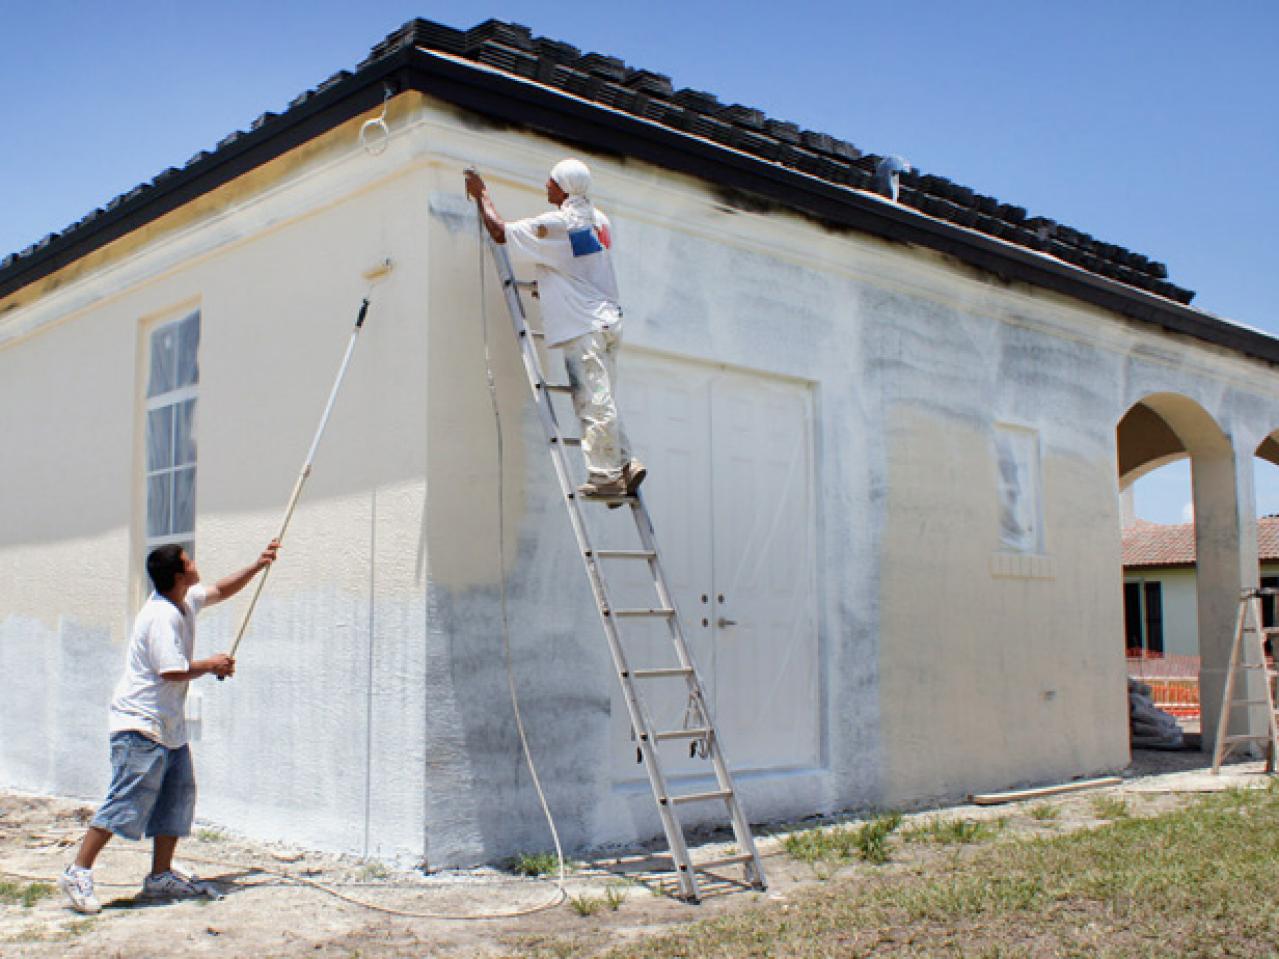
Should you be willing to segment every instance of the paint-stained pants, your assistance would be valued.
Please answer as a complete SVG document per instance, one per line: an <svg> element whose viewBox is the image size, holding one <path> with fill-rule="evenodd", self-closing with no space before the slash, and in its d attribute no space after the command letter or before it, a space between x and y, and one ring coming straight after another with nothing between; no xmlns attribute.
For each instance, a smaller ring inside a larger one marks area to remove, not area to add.
<svg viewBox="0 0 1279 959"><path fill-rule="evenodd" d="M615 399L617 382L617 353L621 343L621 321L608 328L583 335L561 344L574 408L581 423L582 447L591 481L610 481L618 478L624 465L631 457L630 444L620 422Z"/></svg>

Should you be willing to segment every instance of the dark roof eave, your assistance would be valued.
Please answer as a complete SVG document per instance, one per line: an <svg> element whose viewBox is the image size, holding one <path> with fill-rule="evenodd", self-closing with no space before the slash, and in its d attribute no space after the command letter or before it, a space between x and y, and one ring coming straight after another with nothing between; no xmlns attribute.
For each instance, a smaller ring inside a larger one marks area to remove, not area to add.
<svg viewBox="0 0 1279 959"><path fill-rule="evenodd" d="M413 89L468 110L609 153L629 156L767 199L835 225L936 251L1008 281L1018 281L1054 291L1127 317L1217 344L1270 363L1279 363L1279 340L1037 253L904 207L529 81L411 46L383 57L262 126L96 219L90 226L73 229L0 273L0 299L377 105L382 100L382 81L392 79L398 91Z"/></svg>

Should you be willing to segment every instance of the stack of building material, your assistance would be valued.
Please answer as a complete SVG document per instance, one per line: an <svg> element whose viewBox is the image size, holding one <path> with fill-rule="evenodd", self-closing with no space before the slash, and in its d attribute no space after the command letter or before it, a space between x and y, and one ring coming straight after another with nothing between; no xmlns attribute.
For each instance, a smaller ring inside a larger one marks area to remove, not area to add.
<svg viewBox="0 0 1279 959"><path fill-rule="evenodd" d="M1183 733L1175 718L1155 706L1150 686L1129 676L1128 689L1131 745L1136 748L1177 749L1184 748Z"/></svg>

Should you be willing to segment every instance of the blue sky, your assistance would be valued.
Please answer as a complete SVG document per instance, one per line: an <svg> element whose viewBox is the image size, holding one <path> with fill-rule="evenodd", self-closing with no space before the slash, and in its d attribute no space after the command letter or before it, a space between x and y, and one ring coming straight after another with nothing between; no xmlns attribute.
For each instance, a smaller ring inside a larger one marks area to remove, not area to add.
<svg viewBox="0 0 1279 959"><path fill-rule="evenodd" d="M348 2L89 2L0 0L0 130L0 254L21 248L218 140L339 69L353 67L382 36L416 15L466 28L489 16L525 23L539 33L670 75L674 81L849 140L868 152L901 154L917 166L1164 261L1174 282L1197 291L1196 306L1279 335L1279 281L1272 226L1279 221L1279 108L1275 104L1274 64L1279 61L1279 2L1236 0L1227 5L1168 0L1111 0L872 3L646 2ZM1157 471L1138 492L1139 512L1159 521L1180 521L1189 486ZM1279 482L1263 472L1264 513L1279 511Z"/></svg>

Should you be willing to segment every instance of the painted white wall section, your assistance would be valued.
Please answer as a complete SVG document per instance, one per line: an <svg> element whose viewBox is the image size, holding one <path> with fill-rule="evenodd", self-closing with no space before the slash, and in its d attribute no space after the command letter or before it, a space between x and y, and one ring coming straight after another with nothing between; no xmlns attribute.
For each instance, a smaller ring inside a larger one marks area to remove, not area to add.
<svg viewBox="0 0 1279 959"><path fill-rule="evenodd" d="M130 616L143 595L143 336L154 322L198 307L201 317L197 536L201 569L213 577L250 559L274 530L334 374L371 266L390 256L396 269L373 290L371 316L281 557L243 647L235 681L201 686L200 815L249 834L439 865L473 863L550 845L516 740L507 691L499 589L508 596L511 663L549 801L571 849L633 841L661 831L618 710L612 667L531 407L495 279L460 191L462 166L479 165L506 217L543 211L545 173L568 149L534 135L488 126L412 94L392 102L388 150L374 158L357 147L358 119L0 304L0 428L8 481L0 512L0 783L96 798L107 778L105 712ZM620 402L651 475L647 488L688 631L712 692L749 813L758 820L865 806L903 806L974 791L1116 769L1128 761L1115 426L1131 405L1157 394L1181 398L1228 440L1203 440L1195 487L1221 603L1197 606L1201 632L1217 628L1249 566L1251 489L1233 461L1279 427L1279 385L1266 365L964 269L944 259L775 212L751 212L706 184L617 158L591 157L597 204L612 217L626 325ZM1035 439L1017 488L1037 492L1034 538L1022 552L1007 549L999 437L1010 428ZM234 601L202 618L201 649L228 646L241 607ZM500 465L486 379L484 318L497 386L504 454ZM704 762L682 758L679 775L704 779Z"/></svg>

